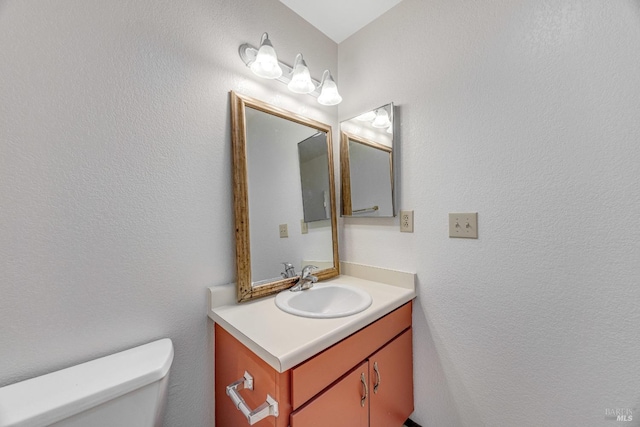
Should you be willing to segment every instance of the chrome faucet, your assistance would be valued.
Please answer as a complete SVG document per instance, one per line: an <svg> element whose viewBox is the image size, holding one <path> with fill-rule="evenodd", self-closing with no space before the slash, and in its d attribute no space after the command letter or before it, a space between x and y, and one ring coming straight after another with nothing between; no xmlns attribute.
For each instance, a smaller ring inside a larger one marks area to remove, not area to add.
<svg viewBox="0 0 640 427"><path fill-rule="evenodd" d="M295 277L296 273L293 264L287 262L283 262L285 269L285 271L281 273L282 277L286 279L287 278Z"/></svg>
<svg viewBox="0 0 640 427"><path fill-rule="evenodd" d="M318 279L316 276L310 274L312 270L318 269L318 267L311 265L306 265L302 270L301 276L298 282L294 286L289 289L290 291L295 292L308 289L312 287L314 282L315 284Z"/></svg>

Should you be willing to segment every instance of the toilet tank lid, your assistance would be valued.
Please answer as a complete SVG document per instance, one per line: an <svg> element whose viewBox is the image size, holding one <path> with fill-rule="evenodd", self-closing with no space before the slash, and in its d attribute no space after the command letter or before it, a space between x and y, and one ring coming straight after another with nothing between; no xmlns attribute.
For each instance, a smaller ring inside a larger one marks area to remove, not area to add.
<svg viewBox="0 0 640 427"><path fill-rule="evenodd" d="M173 346L170 339L162 339L157 341L41 376L0 388L0 427L37 426L45 426L96 406L164 378L167 374L173 360Z"/></svg>

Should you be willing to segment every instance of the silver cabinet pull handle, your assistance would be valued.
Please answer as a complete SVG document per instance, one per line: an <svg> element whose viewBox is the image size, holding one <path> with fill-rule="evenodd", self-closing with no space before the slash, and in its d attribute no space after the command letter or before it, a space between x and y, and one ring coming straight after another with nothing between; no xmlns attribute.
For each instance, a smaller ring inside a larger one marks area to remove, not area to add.
<svg viewBox="0 0 640 427"><path fill-rule="evenodd" d="M249 424L252 425L269 416L277 417L279 414L277 401L267 394L266 401L253 411L248 407L245 401L239 393L240 390L244 389L253 390L253 378L246 370L243 377L226 387L226 393L230 398L236 407L246 418Z"/></svg>
<svg viewBox="0 0 640 427"><path fill-rule="evenodd" d="M376 381L373 388L374 392L374 394L377 394L378 389L381 383L381 376L379 371L377 362L374 362L374 364L373 368L376 375Z"/></svg>
<svg viewBox="0 0 640 427"><path fill-rule="evenodd" d="M363 387L363 391L364 393L362 397L361 398L361 406L363 407L365 406L365 402L368 395L368 388L366 379L364 373L361 373L361 380Z"/></svg>

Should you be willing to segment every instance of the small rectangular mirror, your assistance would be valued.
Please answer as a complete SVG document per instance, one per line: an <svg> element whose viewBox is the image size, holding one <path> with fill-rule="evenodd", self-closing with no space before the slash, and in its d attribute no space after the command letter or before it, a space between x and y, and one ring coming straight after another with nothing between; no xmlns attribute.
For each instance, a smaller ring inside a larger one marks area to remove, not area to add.
<svg viewBox="0 0 640 427"><path fill-rule="evenodd" d="M393 102L341 123L341 147L340 152L342 201L341 206L341 215L357 217L394 217L396 213L394 196L395 192L394 183L393 151L394 143L394 109Z"/></svg>

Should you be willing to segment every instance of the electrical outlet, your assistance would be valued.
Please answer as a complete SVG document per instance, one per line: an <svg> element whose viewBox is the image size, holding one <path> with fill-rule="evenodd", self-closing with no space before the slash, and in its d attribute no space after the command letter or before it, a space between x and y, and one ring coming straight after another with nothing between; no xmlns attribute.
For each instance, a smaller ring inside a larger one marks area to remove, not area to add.
<svg viewBox="0 0 640 427"><path fill-rule="evenodd" d="M308 223L305 222L303 218L301 221L301 234L308 234Z"/></svg>
<svg viewBox="0 0 640 427"><path fill-rule="evenodd" d="M401 210L400 213L400 231L402 232L406 232L413 233L413 210Z"/></svg>
<svg viewBox="0 0 640 427"><path fill-rule="evenodd" d="M279 232L280 238L288 238L288 228L287 224L280 224L279 227Z"/></svg>
<svg viewBox="0 0 640 427"><path fill-rule="evenodd" d="M449 237L454 238L469 238L478 239L478 231L477 212L475 213L449 213Z"/></svg>

